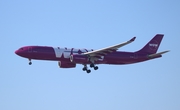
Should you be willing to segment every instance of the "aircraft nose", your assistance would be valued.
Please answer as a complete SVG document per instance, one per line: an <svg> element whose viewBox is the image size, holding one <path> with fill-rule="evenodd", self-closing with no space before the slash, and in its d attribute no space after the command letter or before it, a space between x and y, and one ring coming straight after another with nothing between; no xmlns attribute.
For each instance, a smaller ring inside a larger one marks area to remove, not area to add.
<svg viewBox="0 0 180 110"><path fill-rule="evenodd" d="M19 55L19 51L17 50L16 49L15 54Z"/></svg>
<svg viewBox="0 0 180 110"><path fill-rule="evenodd" d="M22 48L17 49L14 53L19 56L24 57L28 56L28 53L26 51L28 50L24 47L20 47Z"/></svg>

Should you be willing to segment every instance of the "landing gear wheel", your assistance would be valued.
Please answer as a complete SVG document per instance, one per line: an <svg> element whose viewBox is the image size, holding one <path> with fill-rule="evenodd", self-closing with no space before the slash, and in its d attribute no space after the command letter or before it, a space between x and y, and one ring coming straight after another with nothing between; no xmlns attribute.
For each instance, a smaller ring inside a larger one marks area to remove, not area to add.
<svg viewBox="0 0 180 110"><path fill-rule="evenodd" d="M96 66L95 65L94 70L98 70L98 66Z"/></svg>
<svg viewBox="0 0 180 110"><path fill-rule="evenodd" d="M86 64L83 65L85 66L81 69L84 71L88 71L86 70L88 69Z"/></svg>
<svg viewBox="0 0 180 110"><path fill-rule="evenodd" d="M81 70L86 71L87 69L87 67L85 67Z"/></svg>
<svg viewBox="0 0 180 110"><path fill-rule="evenodd" d="M32 65L32 62L29 62L29 65Z"/></svg>
<svg viewBox="0 0 180 110"><path fill-rule="evenodd" d="M96 66L92 63L91 65L90 63L90 66L91 68Z"/></svg>
<svg viewBox="0 0 180 110"><path fill-rule="evenodd" d="M86 70L87 73L90 73L92 71L90 70Z"/></svg>

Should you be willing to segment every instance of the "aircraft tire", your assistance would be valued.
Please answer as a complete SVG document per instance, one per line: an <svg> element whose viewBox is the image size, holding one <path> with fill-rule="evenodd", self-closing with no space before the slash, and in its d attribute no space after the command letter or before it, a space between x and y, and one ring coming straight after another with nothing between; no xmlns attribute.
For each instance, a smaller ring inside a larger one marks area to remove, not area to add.
<svg viewBox="0 0 180 110"><path fill-rule="evenodd" d="M29 65L32 65L32 62L29 62Z"/></svg>
<svg viewBox="0 0 180 110"><path fill-rule="evenodd" d="M90 65L91 68L96 66L92 63Z"/></svg>
<svg viewBox="0 0 180 110"><path fill-rule="evenodd" d="M94 70L98 70L98 66L96 66L95 65Z"/></svg>
<svg viewBox="0 0 180 110"><path fill-rule="evenodd" d="M85 67L81 69L84 71L86 71L88 69Z"/></svg>
<svg viewBox="0 0 180 110"><path fill-rule="evenodd" d="M89 73L92 71L90 70L85 71L88 73Z"/></svg>

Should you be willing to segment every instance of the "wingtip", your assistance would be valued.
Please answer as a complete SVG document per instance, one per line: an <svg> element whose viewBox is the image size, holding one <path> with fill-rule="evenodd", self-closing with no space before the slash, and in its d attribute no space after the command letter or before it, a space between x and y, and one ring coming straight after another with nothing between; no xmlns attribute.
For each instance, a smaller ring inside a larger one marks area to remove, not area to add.
<svg viewBox="0 0 180 110"><path fill-rule="evenodd" d="M168 52L170 52L170 50L165 51Z"/></svg>
<svg viewBox="0 0 180 110"><path fill-rule="evenodd" d="M137 37L133 37L130 41L134 41L136 38Z"/></svg>

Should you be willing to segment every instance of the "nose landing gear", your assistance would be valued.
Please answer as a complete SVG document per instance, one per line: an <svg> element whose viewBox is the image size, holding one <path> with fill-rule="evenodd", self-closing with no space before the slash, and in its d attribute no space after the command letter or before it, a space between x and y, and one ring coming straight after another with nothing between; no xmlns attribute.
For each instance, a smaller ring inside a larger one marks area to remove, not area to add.
<svg viewBox="0 0 180 110"><path fill-rule="evenodd" d="M32 65L31 59L29 59L29 65Z"/></svg>

